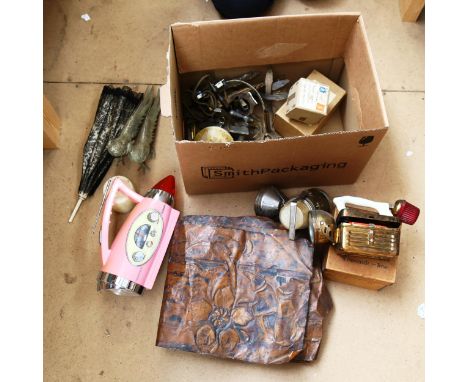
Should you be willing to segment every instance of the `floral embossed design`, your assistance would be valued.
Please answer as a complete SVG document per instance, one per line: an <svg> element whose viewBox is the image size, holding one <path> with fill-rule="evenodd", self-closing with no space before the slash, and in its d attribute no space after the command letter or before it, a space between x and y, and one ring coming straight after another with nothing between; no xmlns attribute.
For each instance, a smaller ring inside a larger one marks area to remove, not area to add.
<svg viewBox="0 0 468 382"><path fill-rule="evenodd" d="M234 303L234 298L230 286L225 286L216 290L212 301L208 302L204 300L198 303L195 303L193 307L196 312L200 325L195 334L195 343L200 351L208 353L212 353L221 350L227 352L233 352L240 340L239 329L233 319L232 312L237 310L232 308Z"/></svg>
<svg viewBox="0 0 468 382"><path fill-rule="evenodd" d="M222 328L226 327L229 323L230 319L230 310L226 308L215 306L213 310L209 313L208 320L217 328Z"/></svg>

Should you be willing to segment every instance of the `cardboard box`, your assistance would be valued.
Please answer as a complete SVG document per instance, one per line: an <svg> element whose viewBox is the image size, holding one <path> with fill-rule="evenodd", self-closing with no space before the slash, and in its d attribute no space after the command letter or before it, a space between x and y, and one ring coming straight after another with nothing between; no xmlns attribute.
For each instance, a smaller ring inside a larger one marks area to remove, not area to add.
<svg viewBox="0 0 468 382"><path fill-rule="evenodd" d="M301 78L290 88L286 104L286 115L291 119L308 124L316 124L327 115L330 90L329 86L315 81L304 78Z"/></svg>
<svg viewBox="0 0 468 382"><path fill-rule="evenodd" d="M389 285L394 284L396 277L398 257L390 260L383 260L367 258L349 257L340 256L336 252L333 246L330 246L328 253L323 263L323 271L326 279L356 286L368 289L379 290Z"/></svg>
<svg viewBox="0 0 468 382"><path fill-rule="evenodd" d="M334 132L343 130L340 117L335 116L340 113L334 110L347 92L343 89L331 81L325 78L327 85L331 88L328 107L328 112L326 116L320 119L320 121L315 124L309 125L293 120L286 115L287 109L287 105L283 104L275 114L274 122L276 131L284 137L306 136L318 133ZM323 128L329 121L333 118L335 122L339 119L340 123L340 128L324 129ZM325 82L323 76L315 70L308 78L313 79L317 78Z"/></svg>
<svg viewBox="0 0 468 382"><path fill-rule="evenodd" d="M388 129L387 117L380 88L361 16L357 13L339 13L290 16L282 16L173 24L170 31L168 81L165 93L170 104L165 102L163 92L161 103L163 115L172 115L176 149L186 190L190 194L256 190L265 185L274 184L280 187L349 184L356 180ZM182 92L191 86L205 73L211 73L218 78L231 77L252 69L265 73L269 66L273 68L276 78L287 78L294 82L316 69L346 90L348 94L340 109L344 131L303 137L285 138L260 142L235 142L230 144L184 141L181 101Z"/></svg>
<svg viewBox="0 0 468 382"><path fill-rule="evenodd" d="M320 129L328 123L333 116L340 113L336 109L338 105L346 94L346 91L329 79L324 76L315 69L306 79L315 80L321 83L328 85L330 89L330 93L328 103L327 115L319 120L317 123L310 125L305 124L290 118L287 114L288 105L285 103L279 108L275 114L274 124L276 131L284 137L305 136L311 135L319 132L323 134L330 129ZM338 129L331 129L333 131L342 131L342 126ZM334 120L336 121L336 116Z"/></svg>
<svg viewBox="0 0 468 382"><path fill-rule="evenodd" d="M327 116L330 116L342 100L345 95L346 95L346 91L334 82L316 70L314 70L307 78L318 82L327 85L329 88L330 92L327 111Z"/></svg>

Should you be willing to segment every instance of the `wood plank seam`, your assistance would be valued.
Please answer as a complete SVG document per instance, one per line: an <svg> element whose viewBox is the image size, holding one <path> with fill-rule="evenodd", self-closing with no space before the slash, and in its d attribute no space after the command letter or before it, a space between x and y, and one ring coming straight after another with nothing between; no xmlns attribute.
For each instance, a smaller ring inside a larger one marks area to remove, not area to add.
<svg viewBox="0 0 468 382"><path fill-rule="evenodd" d="M416 22L421 12L425 5L425 0L399 0L400 14L402 21L407 22Z"/></svg>
<svg viewBox="0 0 468 382"><path fill-rule="evenodd" d="M61 123L60 118L44 94L43 99L43 149L54 149L59 148L60 128Z"/></svg>

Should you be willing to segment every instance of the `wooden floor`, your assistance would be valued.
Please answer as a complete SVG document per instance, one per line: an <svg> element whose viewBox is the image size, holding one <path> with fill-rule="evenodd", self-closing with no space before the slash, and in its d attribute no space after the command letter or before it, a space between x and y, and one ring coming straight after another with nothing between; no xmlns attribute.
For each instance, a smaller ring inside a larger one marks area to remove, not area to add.
<svg viewBox="0 0 468 382"><path fill-rule="evenodd" d="M123 1L102 0L88 1L46 0L44 4L44 92L62 119L60 149L44 152L44 344L45 380L49 382L86 381L244 381L295 381L360 381L424 381L424 320L417 315L418 307L424 300L424 19L412 24L401 22L398 1L372 0L277 0L268 14L273 15L344 11L362 11L382 88L391 128L357 182L353 185L324 188L333 196L353 194L374 199L392 201L402 197L422 207L423 212L416 226L404 226L397 283L379 293L330 282L329 287L336 306L325 327L325 335L318 361L314 364L265 367L214 359L183 352L170 351L154 347L164 282L165 266L152 291L139 300L97 294L95 279L100 267L98 235L91 232L102 190L84 203L73 224L69 225L67 219L75 203L81 168L82 148L93 120L102 85L108 83L126 83L143 90L146 84L165 84L168 25L179 21L208 20L220 18L209 0L165 1L145 0ZM176 204L186 214L244 215L253 213L254 192L246 193L189 197L184 193L168 118L161 118L157 134L156 157L150 164L151 170L138 176L135 167L114 165L109 174L129 175L141 193L164 175L174 174L178 182ZM80 16L86 13L92 18L85 22Z"/></svg>

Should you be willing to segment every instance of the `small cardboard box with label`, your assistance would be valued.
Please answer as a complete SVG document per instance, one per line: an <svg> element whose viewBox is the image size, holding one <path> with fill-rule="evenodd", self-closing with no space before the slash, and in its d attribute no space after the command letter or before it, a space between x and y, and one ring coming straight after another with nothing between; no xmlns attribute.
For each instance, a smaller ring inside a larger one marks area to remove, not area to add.
<svg viewBox="0 0 468 382"><path fill-rule="evenodd" d="M398 256L388 260L369 258L346 256L342 256L338 254L333 246L330 246L326 257L323 264L324 275L326 279L338 282L356 286L368 289L379 290L387 286L395 283L397 270Z"/></svg>
<svg viewBox="0 0 468 382"><path fill-rule="evenodd" d="M289 100L281 106L275 114L274 122L276 131L284 137L306 136L318 133L324 133L338 131L342 130L342 128L337 129L333 127L328 128L328 123L334 126L341 121L337 107L347 92L335 83L316 70L314 70L306 79L328 86L329 92L326 116L322 115L318 121L310 125L297 120L298 118L293 119L293 116L300 116L301 109L294 109L295 114L290 111ZM289 90L291 95L294 86Z"/></svg>
<svg viewBox="0 0 468 382"><path fill-rule="evenodd" d="M290 89L288 98L286 104L286 116L292 119L308 124L312 124L316 123L326 116L329 99L330 90L328 86L317 81L304 78L300 78Z"/></svg>

